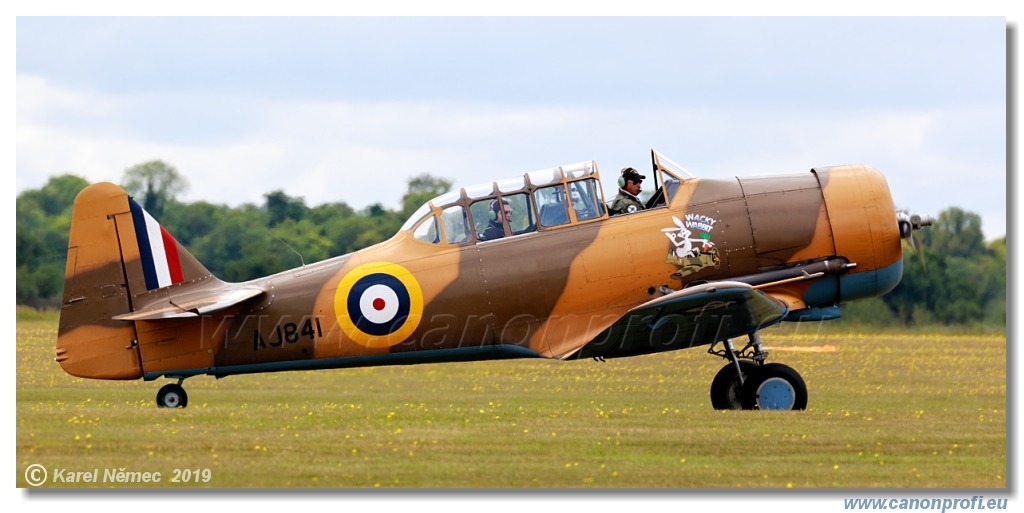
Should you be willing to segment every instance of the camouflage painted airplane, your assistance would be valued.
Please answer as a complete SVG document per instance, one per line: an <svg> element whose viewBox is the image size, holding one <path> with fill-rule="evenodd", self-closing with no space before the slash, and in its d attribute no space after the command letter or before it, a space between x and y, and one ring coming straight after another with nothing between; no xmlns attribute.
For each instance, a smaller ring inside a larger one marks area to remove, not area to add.
<svg viewBox="0 0 1024 513"><path fill-rule="evenodd" d="M227 376L252 373L533 357L567 360L623 357L702 346L728 361L710 384L711 403L717 409L805 409L808 400L805 382L791 366L767 362L758 331L782 321L818 321L840 317L840 303L882 295L896 286L902 276L902 242L930 220L897 212L884 177L871 167L857 165L812 169L809 173L753 178L701 179L652 150L654 193L642 211L610 216L594 161L531 172L515 178L449 192L425 203L390 240L362 250L245 283L226 283L213 275L120 187L105 182L89 186L75 198L55 359L69 375L117 380L171 378L156 395L159 407L186 407L183 379L198 375ZM745 336L746 344L738 350L731 340Z"/></svg>

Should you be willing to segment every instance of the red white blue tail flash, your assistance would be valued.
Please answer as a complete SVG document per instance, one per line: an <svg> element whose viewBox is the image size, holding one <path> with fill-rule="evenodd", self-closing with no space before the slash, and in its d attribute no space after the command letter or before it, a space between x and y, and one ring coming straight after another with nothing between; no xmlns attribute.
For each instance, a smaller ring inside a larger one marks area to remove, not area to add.
<svg viewBox="0 0 1024 513"><path fill-rule="evenodd" d="M147 289L152 290L182 282L183 278L176 240L166 230L135 201L129 197L129 202L138 244Z"/></svg>

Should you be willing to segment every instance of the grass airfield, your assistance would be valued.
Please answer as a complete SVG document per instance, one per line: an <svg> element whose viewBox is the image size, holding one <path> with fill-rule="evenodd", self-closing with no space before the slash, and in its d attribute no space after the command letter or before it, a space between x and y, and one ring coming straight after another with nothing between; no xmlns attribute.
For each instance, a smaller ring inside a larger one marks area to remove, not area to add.
<svg viewBox="0 0 1024 513"><path fill-rule="evenodd" d="M508 489L512 488L773 489L1007 489L1006 335L1002 334L854 333L836 323L785 326L761 332L772 361L785 363L799 370L809 386L809 409L801 412L714 411L707 394L710 381L725 361L707 354L703 348L603 362L528 360L406 366L188 379L189 406L185 409L156 408L155 393L167 380L126 382L85 380L66 375L53 360L56 317L19 319L17 326L16 486L26 488L26 468L41 464L51 478L43 487L278 488L373 488ZM72 483L51 481L56 470L104 473L106 469L162 474L160 483Z"/></svg>

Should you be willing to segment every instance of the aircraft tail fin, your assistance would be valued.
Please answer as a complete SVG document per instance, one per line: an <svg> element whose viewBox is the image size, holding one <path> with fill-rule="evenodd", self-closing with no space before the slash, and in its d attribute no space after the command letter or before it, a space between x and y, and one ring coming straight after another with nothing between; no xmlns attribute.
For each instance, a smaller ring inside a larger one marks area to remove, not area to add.
<svg viewBox="0 0 1024 513"><path fill-rule="evenodd" d="M65 278L64 305L68 304L97 288L117 284L131 298L166 287L196 280L213 278L212 274L126 192L115 184L99 183L85 188L75 200L69 239L68 265Z"/></svg>
<svg viewBox="0 0 1024 513"><path fill-rule="evenodd" d="M135 379L142 374L135 323L114 319L171 295L163 289L199 282L222 284L119 186L109 183L98 183L83 189L75 199L71 223L57 346L57 360L68 373L78 376L114 379Z"/></svg>

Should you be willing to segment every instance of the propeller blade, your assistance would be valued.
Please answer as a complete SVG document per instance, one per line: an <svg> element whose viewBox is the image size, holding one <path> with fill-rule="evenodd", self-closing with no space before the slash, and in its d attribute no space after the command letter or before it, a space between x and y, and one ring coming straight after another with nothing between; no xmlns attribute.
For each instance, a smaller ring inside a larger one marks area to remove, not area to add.
<svg viewBox="0 0 1024 513"><path fill-rule="evenodd" d="M925 253L923 247L919 249L917 248L916 237L914 237L912 232L909 240L911 247L918 256L921 265L923 270L927 272Z"/></svg>
<svg viewBox="0 0 1024 513"><path fill-rule="evenodd" d="M897 219L901 237L907 241L913 251L917 254L923 269L927 272L924 250L923 248L918 249L918 245L913 232L924 227L932 225L933 221L932 216L914 214L910 215L905 212L897 212Z"/></svg>

